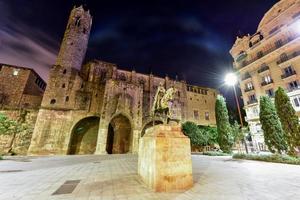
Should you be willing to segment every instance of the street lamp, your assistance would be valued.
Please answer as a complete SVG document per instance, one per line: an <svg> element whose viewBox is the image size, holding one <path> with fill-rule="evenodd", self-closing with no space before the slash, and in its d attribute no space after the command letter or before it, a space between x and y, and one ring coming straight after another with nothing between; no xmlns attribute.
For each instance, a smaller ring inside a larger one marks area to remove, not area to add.
<svg viewBox="0 0 300 200"><path fill-rule="evenodd" d="M237 76L233 73L232 72L227 74L226 73L225 80L225 84L232 87L234 91L235 99L238 111L241 126L241 130L243 127L243 123L240 107L236 91L235 86L238 81L238 80ZM248 153L248 150L245 138L244 140L246 153Z"/></svg>

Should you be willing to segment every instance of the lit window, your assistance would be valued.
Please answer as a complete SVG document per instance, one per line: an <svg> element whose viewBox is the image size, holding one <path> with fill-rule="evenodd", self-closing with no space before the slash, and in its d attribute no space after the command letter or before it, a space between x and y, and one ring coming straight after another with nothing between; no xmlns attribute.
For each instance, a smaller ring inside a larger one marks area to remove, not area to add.
<svg viewBox="0 0 300 200"><path fill-rule="evenodd" d="M14 70L13 73L14 76L17 76L19 72L19 70Z"/></svg>
<svg viewBox="0 0 300 200"><path fill-rule="evenodd" d="M268 75L264 77L263 80L265 83L271 83L272 81L271 77L269 76L271 75Z"/></svg>
<svg viewBox="0 0 300 200"><path fill-rule="evenodd" d="M246 89L253 89L253 85L252 82L248 82L250 83L247 83L246 87L248 88Z"/></svg>

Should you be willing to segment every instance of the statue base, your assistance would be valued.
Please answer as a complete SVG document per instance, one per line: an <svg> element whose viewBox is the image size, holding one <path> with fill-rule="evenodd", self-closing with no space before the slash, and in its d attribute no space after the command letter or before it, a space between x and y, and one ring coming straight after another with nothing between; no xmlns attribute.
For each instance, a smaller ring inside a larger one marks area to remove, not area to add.
<svg viewBox="0 0 300 200"><path fill-rule="evenodd" d="M190 139L182 133L180 125L157 125L147 129L145 135L140 139L139 146L138 171L139 174L145 183L156 192L182 191L191 188L193 185L192 169L191 154Z"/></svg>

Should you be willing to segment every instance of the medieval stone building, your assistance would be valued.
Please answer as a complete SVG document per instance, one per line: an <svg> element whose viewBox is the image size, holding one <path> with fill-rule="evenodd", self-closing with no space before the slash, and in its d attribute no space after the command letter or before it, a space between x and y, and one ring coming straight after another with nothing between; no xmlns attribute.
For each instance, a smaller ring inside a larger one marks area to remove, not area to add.
<svg viewBox="0 0 300 200"><path fill-rule="evenodd" d="M204 125L215 125L215 118L214 107L217 91L213 89L188 85L183 81L172 80L167 77L163 78L157 77L152 74L141 74L134 71L127 71L119 69L115 64L94 60L82 65L85 55L92 23L92 18L89 12L80 7L72 9L56 63L51 69L48 82L37 118L28 154L87 154L126 153L137 153L139 139L144 133L146 128L154 124L162 123L162 119L150 117L150 112L157 87L161 82L167 88L174 86L178 91L173 106L173 114L183 122L188 120Z"/></svg>

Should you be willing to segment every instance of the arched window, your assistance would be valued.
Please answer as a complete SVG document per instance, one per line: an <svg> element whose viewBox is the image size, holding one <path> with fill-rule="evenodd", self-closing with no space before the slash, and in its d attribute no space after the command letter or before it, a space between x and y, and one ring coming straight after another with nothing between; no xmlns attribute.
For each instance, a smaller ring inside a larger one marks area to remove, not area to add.
<svg viewBox="0 0 300 200"><path fill-rule="evenodd" d="M80 20L81 20L79 16L77 16L75 20L75 26L79 27L80 25Z"/></svg>
<svg viewBox="0 0 300 200"><path fill-rule="evenodd" d="M64 69L63 72L63 74L66 74L66 69Z"/></svg>
<svg viewBox="0 0 300 200"><path fill-rule="evenodd" d="M55 99L51 99L50 104L55 104L56 102L56 100Z"/></svg>
<svg viewBox="0 0 300 200"><path fill-rule="evenodd" d="M62 84L62 88L65 88L65 84Z"/></svg>
<svg viewBox="0 0 300 200"><path fill-rule="evenodd" d="M65 101L68 102L69 100L69 96L66 96Z"/></svg>

